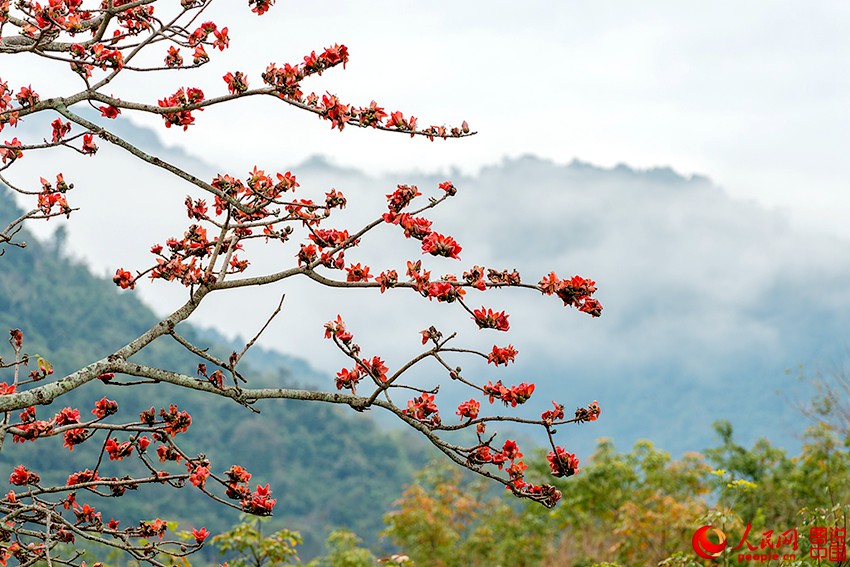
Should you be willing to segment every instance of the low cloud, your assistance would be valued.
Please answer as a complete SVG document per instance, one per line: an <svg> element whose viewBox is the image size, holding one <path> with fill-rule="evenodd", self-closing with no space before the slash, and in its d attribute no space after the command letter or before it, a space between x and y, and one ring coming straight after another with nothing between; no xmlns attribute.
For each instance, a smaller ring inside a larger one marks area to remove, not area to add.
<svg viewBox="0 0 850 567"><path fill-rule="evenodd" d="M434 275L463 272L475 264L501 269L519 269L526 282L534 283L553 270L562 278L578 274L596 280L605 311L599 320L561 306L561 301L522 289L468 294L469 306L509 310L512 329L509 334L478 330L460 306L431 303L409 290L328 290L304 280L210 297L197 315L198 322L232 336L253 336L285 292L284 312L263 338L263 345L304 358L328 376L326 387L332 387L332 375L348 361L322 338L322 324L342 313L367 355L380 355L396 368L419 350L419 330L433 324L446 332L459 331L458 345L484 348L511 343L521 352L516 366L503 370L458 358L469 379L537 382L532 411L541 411L553 398L569 408L600 400L604 419L568 433L571 445L587 452L598 435L612 436L624 446L639 438L651 438L667 450L701 449L711 443L710 422L720 417L732 420L747 440L763 434L790 446L801 427L795 410L774 393L779 390L806 397L783 370L826 360L843 350L842 331L850 320L850 254L846 241L793 229L784 215L732 198L704 177L682 177L670 169L634 170L624 165L606 170L576 161L564 166L528 156L485 168L476 177L453 176L460 193L428 215L437 231L453 235L463 247L462 261L421 257L418 241L405 239L397 227L383 225L365 237L360 247L346 254L347 260L371 265L373 274L391 267L403 274L405 260L421 258ZM78 186L68 197L73 206L83 206L68 222L68 251L82 258L98 273L111 274L119 267L142 270L151 260L149 246L181 233L189 223L181 203L191 188L156 168L140 169L135 159L118 149L105 146L96 158L70 157L62 172ZM400 183L416 183L425 194L439 196L442 177L415 174L378 178L313 159L294 168L304 197L319 197L334 187L348 196L350 206L328 225L352 229L385 211L385 196ZM253 246L249 253L254 273L292 264L298 245L297 239L283 246ZM220 172L244 177L245 172L225 171L182 152L172 152L148 135L146 149L208 179ZM167 312L185 299L186 290L160 282L143 283L137 292L159 312ZM24 184L55 173L33 155L25 158L9 172ZM425 365L413 372L413 380L429 387L448 379L434 365ZM459 397L470 395L447 385L442 392L444 420L451 421ZM124 122L118 130L134 136L143 131ZM30 227L41 231L64 221L55 220Z"/></svg>

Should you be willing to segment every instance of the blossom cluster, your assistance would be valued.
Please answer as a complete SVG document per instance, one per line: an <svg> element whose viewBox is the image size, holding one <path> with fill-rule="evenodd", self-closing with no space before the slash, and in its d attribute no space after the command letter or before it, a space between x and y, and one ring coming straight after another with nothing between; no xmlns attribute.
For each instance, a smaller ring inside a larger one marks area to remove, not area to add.
<svg viewBox="0 0 850 567"><path fill-rule="evenodd" d="M202 90L197 88L187 88L182 87L173 94L158 101L158 105L162 108L167 108L188 106L198 104L204 100L204 94ZM194 124L195 118L192 114L192 110L180 110L175 112L169 112L162 115L165 122L165 126L169 128L173 125L182 126L184 131L187 130L190 125ZM198 111L203 111L203 108L199 108Z"/></svg>
<svg viewBox="0 0 850 567"><path fill-rule="evenodd" d="M51 536L61 542L74 543L78 535L85 532L110 534L124 541L128 538L163 539L169 524L160 518L120 530L118 521L113 519L106 522L95 507L77 500L78 490L90 490L102 494L97 488L104 488L113 497L120 497L128 490L135 490L144 482L168 481L176 487L181 476L155 469L145 455L152 438L160 443L157 453L161 462L181 460L184 456L169 439L185 431L191 423L191 415L172 404L168 409L161 409L157 415L154 408L141 413L137 423L114 427L119 430L128 425L147 427L152 436L135 434L126 441L120 441L109 433L103 443L103 454L113 461L122 461L136 452L150 470L155 473L154 477L133 479L129 476L102 476L97 468L77 471L69 475L64 486L41 488L41 476L24 465L15 466L8 480L12 486L27 487L26 492L9 491L0 501L0 506L7 513L30 506L34 509L52 509L41 494L50 492L64 493L63 499L53 506L51 514L61 515L63 509L71 514L73 519L57 523ZM12 431L20 440L62 434L69 449L95 435L98 430L92 428L93 424L117 413L119 409L116 402L105 397L95 403L91 413L96 419L86 422L78 408L63 407L49 421L38 421L35 407L26 408L20 415L20 422L11 424ZM226 494L238 500L240 510L259 515L270 515L276 503L267 484L252 491L245 486L251 475L234 465L227 474ZM211 474L208 461L199 458L187 461L188 474L183 476L191 484L203 489ZM0 549L0 564L12 557L23 560L41 552L33 547L24 547L21 540L14 541ZM210 533L204 527L192 529L191 534L196 546L201 546ZM24 338L18 329L13 329L10 334L13 347L20 348ZM14 394L15 387L6 387L3 395ZM64 522L72 523L74 530L68 529ZM31 498L32 504L24 504Z"/></svg>
<svg viewBox="0 0 850 567"><path fill-rule="evenodd" d="M314 112L321 118L331 122L331 129L343 130L347 124L361 127L379 128L409 133L413 136L418 133L426 136L432 141L436 138L460 137L471 133L468 124L464 121L460 127L430 126L417 130L418 119L413 116L405 117L401 111L388 111L373 100L366 106L357 106L344 103L334 94L326 93L320 96L313 92L305 96L301 88L301 81L308 76L315 74L321 75L323 71L341 64L344 68L349 59L348 48L344 45L334 44L317 54L315 50L304 57L302 63L294 64L286 63L280 66L272 62L261 75L262 80L282 99L295 103ZM247 88L247 82L244 77L237 78L235 74L230 73L224 77L232 94L243 94Z"/></svg>
<svg viewBox="0 0 850 567"><path fill-rule="evenodd" d="M535 388L535 384L523 383L509 387L504 386L500 380L493 384L490 380L483 388L483 393L488 396L491 404L497 399L502 401L507 406L516 407L517 405L525 403L531 396Z"/></svg>
<svg viewBox="0 0 850 567"><path fill-rule="evenodd" d="M66 217L70 216L71 208L68 204L65 194L72 186L69 187L65 182L61 173L57 175L55 189L49 181L42 177L40 180L42 184L42 191L38 196L38 208L42 214L48 217L52 215L54 207L58 208L60 212L66 215Z"/></svg>
<svg viewBox="0 0 850 567"><path fill-rule="evenodd" d="M595 281L576 276L568 280L560 280L556 274L552 272L538 283L540 291L547 295L555 294L563 301L565 306L573 306L594 317L600 317L602 310L602 306L599 301L590 296L597 290Z"/></svg>
<svg viewBox="0 0 850 567"><path fill-rule="evenodd" d="M409 401L407 407L401 412L416 420L432 427L440 426L441 422L438 408L435 403L435 395L423 392L422 394Z"/></svg>

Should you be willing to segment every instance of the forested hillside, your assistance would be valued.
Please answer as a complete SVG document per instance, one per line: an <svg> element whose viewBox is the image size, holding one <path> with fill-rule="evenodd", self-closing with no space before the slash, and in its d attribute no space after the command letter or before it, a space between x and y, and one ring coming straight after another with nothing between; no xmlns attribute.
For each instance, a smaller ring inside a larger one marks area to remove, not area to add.
<svg viewBox="0 0 850 567"><path fill-rule="evenodd" d="M301 549L302 558L318 552L327 533L334 527L349 527L373 543L382 523L381 514L398 498L412 471L428 458L427 449L416 440L401 438L402 432L383 433L369 416L319 404L268 401L259 403L260 416L231 401L162 384L129 388L111 387L97 382L73 392L60 400L63 405L77 405L83 413L104 395L119 402L121 413L131 420L141 410L174 402L191 414L194 420L183 443L186 450L212 446L208 455L220 473L236 462L247 467L258 482L271 484L280 500L272 526L298 528L306 540ZM0 262L0 329L22 329L27 354L38 354L52 362L59 376L104 356L136 337L157 321L154 314L131 293L121 293L111 281L93 276L83 264L73 261L63 249L61 230L52 242L43 243L26 234L19 239L28 243L25 249L7 246ZM139 494L98 505L108 520L110 505L118 505L144 520L164 514L181 521L182 528L204 525L217 534L239 521L239 513L215 505L191 486L180 490L139 489ZM0 457L0 473L24 462L47 480L64 483L64 478L51 479L50 471L84 470L95 466L100 443L82 444L69 454L59 438L34 444L8 446ZM250 385L307 385L316 380L317 375L306 362L256 347L246 355L247 375ZM159 342L144 352L146 359L157 359L157 364L193 373L198 361L175 343ZM245 344L230 344L215 332L185 328L180 331L196 343L207 346L224 358ZM0 196L0 219L11 219L19 214L5 191ZM10 375L2 375L0 381L10 381Z"/></svg>

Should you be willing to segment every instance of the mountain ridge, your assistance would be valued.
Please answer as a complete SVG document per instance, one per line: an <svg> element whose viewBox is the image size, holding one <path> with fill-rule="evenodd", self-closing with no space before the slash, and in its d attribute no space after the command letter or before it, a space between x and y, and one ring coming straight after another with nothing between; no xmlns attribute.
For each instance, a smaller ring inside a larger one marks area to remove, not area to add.
<svg viewBox="0 0 850 567"><path fill-rule="evenodd" d="M492 294L493 307L511 312L512 340L521 353L516 366L504 370L474 369L479 380L538 381L538 392L525 411L542 411L551 399L576 407L598 398L607 418L572 439L578 449L592 450L593 438L601 434L627 444L645 436L676 452L709 445L713 417L731 418L741 435L761 436L775 430L798 432L797 413L781 404L773 390L786 388L796 396L799 386L784 371L842 355L842 331L850 322L850 294L843 282L850 280L850 247L841 239L794 229L786 216L752 202L734 199L704 175L683 175L666 166L641 170L620 164L607 169L575 159L566 164L524 155L484 167L474 176L451 171L459 194L429 214L437 231L449 232L465 247L460 265L424 258L433 273L467 269L468 259L491 268L518 268L529 283L554 270L562 276L580 274L596 281L605 310L600 320L590 320L533 295ZM216 310L198 313L198 325L215 328L231 338L261 327L270 307L286 291L285 311L259 343L311 361L319 384L328 387L343 361L321 339L322 324L339 314L377 349L382 345L393 353L392 365L415 352L417 332L431 324L461 331L470 344L489 350L496 338L469 330L468 318L452 306L434 305L398 290L384 295L361 293L355 302L345 290L333 296L296 281L218 300ZM84 253L96 270L147 265L149 245L186 229L181 204L188 188L164 177L156 183L139 174L130 194L140 191L158 205L130 230L124 218L113 219L105 202L79 194L91 216L68 224L70 248ZM303 196L337 187L351 202L332 226L346 229L374 219L371 212L385 210L385 196L399 183L417 184L426 194L447 177L437 172L373 176L317 157L290 168L298 176ZM368 261L376 272L389 267L403 271L404 261L419 258L419 249L384 226L351 253L351 262ZM184 290L154 282L136 290L149 305L164 313L182 300ZM280 249L259 247L251 251L253 274L272 269L295 256L294 243ZM193 158L184 165L203 178L228 171ZM453 405L461 394L445 384L441 405ZM131 139L138 127L117 120L115 127ZM121 230L125 240L104 242L101 233ZM380 239L380 255L366 256L371 238ZM105 168L98 173L101 185L112 177ZM168 148L144 148L156 155L167 155ZM681 424L680 431L670 430L669 419ZM145 143L156 144L156 137L146 136ZM114 167L130 166L128 157Z"/></svg>

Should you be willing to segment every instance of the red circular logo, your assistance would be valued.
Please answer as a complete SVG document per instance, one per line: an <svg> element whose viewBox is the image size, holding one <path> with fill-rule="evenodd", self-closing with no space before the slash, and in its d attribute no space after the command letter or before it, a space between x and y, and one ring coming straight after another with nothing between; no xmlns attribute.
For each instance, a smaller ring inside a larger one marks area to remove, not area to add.
<svg viewBox="0 0 850 567"><path fill-rule="evenodd" d="M717 558L722 553L726 546L727 539L723 531L710 525L699 527L692 539L692 545L695 552L699 557L709 559ZM718 543L715 543L708 539L709 532L713 532L718 537Z"/></svg>

